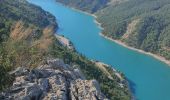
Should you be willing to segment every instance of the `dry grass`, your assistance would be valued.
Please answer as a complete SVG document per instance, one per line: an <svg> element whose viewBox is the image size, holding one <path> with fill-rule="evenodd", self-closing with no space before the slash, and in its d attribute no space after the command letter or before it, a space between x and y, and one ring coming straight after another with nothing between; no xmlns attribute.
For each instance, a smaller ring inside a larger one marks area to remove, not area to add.
<svg viewBox="0 0 170 100"><path fill-rule="evenodd" d="M49 51L49 47L54 43L53 28L48 27L44 29L42 33L40 38L38 39L34 39L32 35L37 33L34 32L36 32L34 27L29 27L31 26L25 27L25 26L23 22L19 21L11 28L11 32L9 40L5 43L5 47L6 53L9 58L10 59L12 64L11 66L19 67L23 66L32 67L38 67L36 66L45 59Z"/></svg>
<svg viewBox="0 0 170 100"><path fill-rule="evenodd" d="M48 51L50 45L52 45L54 41L53 42L54 38L53 33L53 29L49 27L48 27L43 30L43 34L39 40L35 42L37 45L37 47L41 49L41 50Z"/></svg>
<svg viewBox="0 0 170 100"><path fill-rule="evenodd" d="M169 51L170 51L170 47L162 47L164 50Z"/></svg>
<svg viewBox="0 0 170 100"><path fill-rule="evenodd" d="M132 21L128 26L126 32L122 37L122 39L126 39L129 38L130 34L131 34L135 31L136 27L140 20L141 19L136 19Z"/></svg>
<svg viewBox="0 0 170 100"><path fill-rule="evenodd" d="M26 40L26 39L30 37L28 36L31 36L33 32L33 28L30 27L26 28L24 27L24 23L21 21L18 22L12 27L11 31L10 38L16 41Z"/></svg>
<svg viewBox="0 0 170 100"><path fill-rule="evenodd" d="M115 5L125 2L129 1L127 0L111 0L109 3L109 5Z"/></svg>
<svg viewBox="0 0 170 100"><path fill-rule="evenodd" d="M109 77L107 78L109 78L113 80L113 78L106 68L107 67L109 66L101 62L95 62L96 66L104 73Z"/></svg>

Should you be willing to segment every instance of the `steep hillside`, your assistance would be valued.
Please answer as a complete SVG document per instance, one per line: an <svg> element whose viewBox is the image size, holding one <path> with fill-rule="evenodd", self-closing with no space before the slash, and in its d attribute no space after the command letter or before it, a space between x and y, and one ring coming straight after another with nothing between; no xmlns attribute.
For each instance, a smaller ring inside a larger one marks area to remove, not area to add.
<svg viewBox="0 0 170 100"><path fill-rule="evenodd" d="M55 17L51 16L48 12L45 12L40 8L33 5L29 4L24 0L20 0L20 2L17 1L19 0L0 0L0 32L0 41L2 41L4 39L8 38L11 26L14 22L21 20L27 24L32 24L35 28L36 26L38 31L39 29L37 28L44 28L51 24L51 26L52 26L56 27L57 25L54 20L55 20Z"/></svg>
<svg viewBox="0 0 170 100"><path fill-rule="evenodd" d="M124 76L118 72L114 70L111 66L107 66L99 67L96 63L89 60L85 57L79 54L75 51L67 48L63 46L61 42L57 39L56 39L54 34L57 26L56 22L54 17L40 8L30 4L24 0L1 0L0 7L0 15L1 25L0 30L1 30L0 53L0 90L5 90L8 97L8 87L12 86L16 86L12 92L16 93L23 89L22 87L18 90L18 85L13 82L19 78L12 74L13 70L21 67L29 70L34 73L33 78L34 81L30 81L25 78L24 79L26 82L33 82L30 84L37 84L34 86L38 86L35 91L43 91L40 89L36 80L40 78L35 76L41 73L36 74L33 72L41 65L48 65L47 59L62 59L66 65L73 67L71 69L77 68L81 70L83 75L85 76L87 80L91 80L96 79L99 83L100 88L101 86L101 91L110 99L115 100L113 99L120 100L130 100L131 96L128 86L128 84ZM33 87L30 87L27 93L32 93ZM2 92L0 98L4 98L4 93ZM79 81L75 81L75 84L79 84ZM64 72L66 77L69 73ZM21 75L20 79L26 76ZM59 70L64 71L64 68ZM21 79L19 82L24 82ZM23 92L20 92L20 96ZM37 98L33 96L34 97L30 99ZM85 81L80 82L81 83ZM53 88L56 89L58 88Z"/></svg>
<svg viewBox="0 0 170 100"><path fill-rule="evenodd" d="M163 56L167 59L170 59L170 13L169 15L170 9L170 1L168 0L128 0L128 1L116 6L111 6L111 5L100 11L95 14L99 17L97 19L101 24L102 22L102 27L104 27L103 34L114 39L120 40L133 47L144 50L145 51L154 53Z"/></svg>
<svg viewBox="0 0 170 100"><path fill-rule="evenodd" d="M31 65L32 66L36 65L41 59L38 60L36 64L34 60L38 58L39 54L43 55L45 53L37 53L35 52L40 51L40 48L39 50L35 47L31 47L31 40L34 41L38 41L43 34L43 28L49 26L53 28L57 28L57 24L55 22L55 17L54 17L47 12L44 11L40 8L35 6L28 3L24 0L0 0L0 73L1 71L0 80L0 90L1 90L7 87L11 81L11 79L7 72L14 69L19 66ZM31 58L34 56L34 59Z"/></svg>

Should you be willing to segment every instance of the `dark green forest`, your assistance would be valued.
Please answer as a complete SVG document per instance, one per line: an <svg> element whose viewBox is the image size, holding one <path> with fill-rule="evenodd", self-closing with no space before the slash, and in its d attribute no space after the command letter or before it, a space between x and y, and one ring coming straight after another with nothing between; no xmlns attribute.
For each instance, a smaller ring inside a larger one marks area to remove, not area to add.
<svg viewBox="0 0 170 100"><path fill-rule="evenodd" d="M117 39L122 41L133 47L144 50L145 51L154 53L163 56L167 59L170 59L170 1L168 0L130 0L115 6L110 6L96 13L98 17L97 20L102 23L102 27L104 27L103 34L110 37L114 39ZM136 20L138 20L138 21L135 26L134 24L132 27L128 27L131 23ZM124 37L127 31L131 29L132 31L128 35L125 39Z"/></svg>
<svg viewBox="0 0 170 100"><path fill-rule="evenodd" d="M102 92L109 98L113 100L130 100L131 94L128 88L128 84L126 80L123 81L124 84L127 84L123 87L124 88L120 87L121 80L116 76L111 68L107 68L111 75L115 79L110 79L102 70L91 61L82 55L79 54L75 51L70 50L62 46L54 36L55 30L58 29L56 21L54 17L49 13L44 11L40 8L28 3L24 0L1 0L0 7L0 64L0 90L5 90L11 83L12 85L13 77L8 73L18 67L27 67L31 69L35 68L39 65L45 62L47 58L60 58L64 60L66 64L74 65L76 64L79 69L83 72L87 79L96 79L99 83L101 87Z"/></svg>

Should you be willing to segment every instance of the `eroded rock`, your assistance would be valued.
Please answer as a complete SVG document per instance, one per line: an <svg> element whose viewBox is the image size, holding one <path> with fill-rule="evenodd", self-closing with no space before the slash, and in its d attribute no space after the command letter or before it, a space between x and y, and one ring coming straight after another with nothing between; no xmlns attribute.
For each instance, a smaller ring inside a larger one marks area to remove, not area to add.
<svg viewBox="0 0 170 100"><path fill-rule="evenodd" d="M98 84L97 81L93 80L85 80L84 76L79 69L76 68L66 64L60 59L51 59L53 60L48 60L46 64L36 68L37 69L29 70L23 67L22 68L18 68L10 74L12 74L16 76L12 86L6 92L2 93L1 92L1 97L5 100L105 100L106 98L101 92Z"/></svg>

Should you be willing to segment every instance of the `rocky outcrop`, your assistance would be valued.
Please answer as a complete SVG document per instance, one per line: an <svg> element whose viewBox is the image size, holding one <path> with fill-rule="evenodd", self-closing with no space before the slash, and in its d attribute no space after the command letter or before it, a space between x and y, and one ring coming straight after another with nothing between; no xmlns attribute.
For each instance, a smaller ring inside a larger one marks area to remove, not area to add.
<svg viewBox="0 0 170 100"><path fill-rule="evenodd" d="M74 50L75 49L73 45L69 39L65 38L65 37L58 34L55 34L56 37L62 46L63 45L65 47L66 47L71 50Z"/></svg>
<svg viewBox="0 0 170 100"><path fill-rule="evenodd" d="M45 64L32 70L30 70L26 68L21 67L12 72L9 73L14 76L15 76L15 80L10 88L4 92L0 94L0 99L7 100L107 100L107 98L101 93L100 88L97 81L95 80L85 80L85 79L80 70L72 66L65 64L62 60L58 59L51 59L53 60L48 60Z"/></svg>
<svg viewBox="0 0 170 100"><path fill-rule="evenodd" d="M71 99L74 100L102 100L106 99L104 95L99 91L97 90L100 90L99 86L96 80L83 80L79 79L71 83Z"/></svg>

